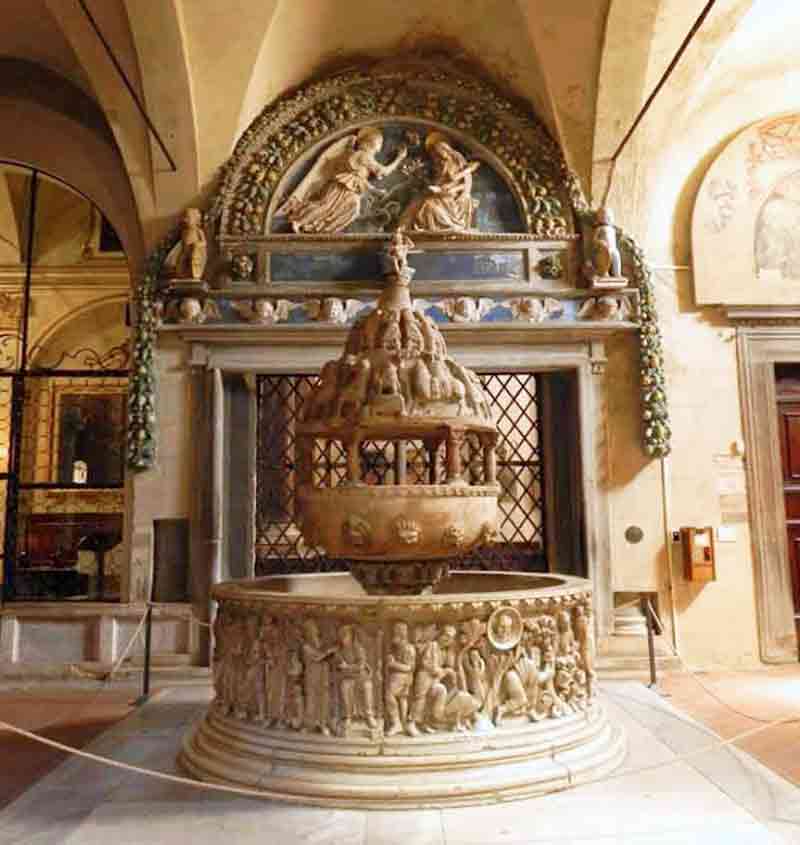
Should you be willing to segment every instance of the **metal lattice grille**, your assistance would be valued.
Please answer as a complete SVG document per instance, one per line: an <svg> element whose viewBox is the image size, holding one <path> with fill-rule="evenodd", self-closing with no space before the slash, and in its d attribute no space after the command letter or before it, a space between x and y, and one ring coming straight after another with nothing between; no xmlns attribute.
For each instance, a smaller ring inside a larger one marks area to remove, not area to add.
<svg viewBox="0 0 800 845"><path fill-rule="evenodd" d="M499 431L498 450L498 480L502 489L500 500L500 542L491 548L479 549L458 563L465 568L531 570L546 569L544 553L544 488L541 441L541 419L537 377L530 373L481 373L481 379L496 413ZM294 515L295 464L295 424L301 405L317 381L316 374L260 375L259 379L256 498L256 574L292 572L346 570L346 562L326 557L322 550L309 547L303 539ZM346 455L337 441L317 441L313 455L314 484L321 486L337 486L346 480ZM362 447L362 478L370 484L394 484L394 444L368 440ZM429 483L432 456L420 441L407 443L407 483ZM483 468L482 450L475 436L469 435L462 446L462 461L472 483L481 483ZM444 471L444 449L436 455L438 475Z"/></svg>

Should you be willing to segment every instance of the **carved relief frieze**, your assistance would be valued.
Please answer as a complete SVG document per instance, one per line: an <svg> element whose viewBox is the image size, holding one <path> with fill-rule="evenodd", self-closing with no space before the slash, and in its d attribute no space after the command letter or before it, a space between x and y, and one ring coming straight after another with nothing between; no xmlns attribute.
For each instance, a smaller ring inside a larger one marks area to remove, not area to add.
<svg viewBox="0 0 800 845"><path fill-rule="evenodd" d="M417 298L413 300L413 309L438 324L505 323L539 324L544 323L574 323L586 320L629 323L636 319L636 304L630 294L623 294L567 300L551 297L521 296L506 298L461 296L456 298L430 299ZM375 309L375 300L344 299L331 297L296 300L263 296L244 299L200 299L189 297L169 301L164 311L166 324L201 324L207 322L234 324L242 322L267 326L320 324L352 326L363 312Z"/></svg>
<svg viewBox="0 0 800 845"><path fill-rule="evenodd" d="M222 601L214 626L215 648L213 670L216 709L224 715L285 732L314 732L333 737L420 736L452 731L468 731L562 717L585 710L596 693L590 595L579 591L544 600L455 602L448 598L441 603L387 606L379 619L368 620L359 607L346 608L333 601L330 607L276 606L265 610L261 604Z"/></svg>

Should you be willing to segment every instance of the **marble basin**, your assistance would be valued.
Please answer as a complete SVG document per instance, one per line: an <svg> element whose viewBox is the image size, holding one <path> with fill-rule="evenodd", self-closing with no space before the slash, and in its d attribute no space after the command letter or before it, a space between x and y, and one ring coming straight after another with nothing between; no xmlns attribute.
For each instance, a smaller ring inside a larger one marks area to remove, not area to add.
<svg viewBox="0 0 800 845"><path fill-rule="evenodd" d="M435 807L507 800L543 793L609 772L620 763L626 750L621 729L609 722L595 689L591 582L555 575L455 571L444 576L426 595L370 596L351 574L291 575L223 583L212 589L220 608L215 625L214 678L216 697L203 720L187 735L178 760L184 771L199 779L256 787L275 798L311 804L369 808Z"/></svg>

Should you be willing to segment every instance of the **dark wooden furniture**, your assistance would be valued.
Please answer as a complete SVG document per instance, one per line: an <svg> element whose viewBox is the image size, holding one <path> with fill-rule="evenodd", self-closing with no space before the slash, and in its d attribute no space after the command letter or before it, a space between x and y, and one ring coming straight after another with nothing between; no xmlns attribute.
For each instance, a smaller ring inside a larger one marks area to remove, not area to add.
<svg viewBox="0 0 800 845"><path fill-rule="evenodd" d="M800 365L790 364L776 365L776 389L778 401L778 418L782 466L782 482L785 506L789 556L792 578L794 606L796 617L800 616Z"/></svg>
<svg viewBox="0 0 800 845"><path fill-rule="evenodd" d="M105 599L105 554L122 540L123 514L86 514L32 514L25 517L25 550L16 564L12 595L17 599L56 599L82 597ZM93 551L97 562L97 578L94 595L90 595L90 578L77 572L78 552L84 550Z"/></svg>

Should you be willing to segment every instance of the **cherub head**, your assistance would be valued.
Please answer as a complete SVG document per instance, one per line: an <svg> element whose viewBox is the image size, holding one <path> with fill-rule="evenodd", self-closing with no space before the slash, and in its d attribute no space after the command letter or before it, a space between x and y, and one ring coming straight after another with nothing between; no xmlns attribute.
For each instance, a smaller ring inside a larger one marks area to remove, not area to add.
<svg viewBox="0 0 800 845"><path fill-rule="evenodd" d="M496 636L498 641L502 643L510 642L514 635L514 618L508 613L504 613L499 616L496 626Z"/></svg>
<svg viewBox="0 0 800 845"><path fill-rule="evenodd" d="M373 127L365 127L358 132L357 137L359 148L369 152L376 153L380 151L383 145L383 136L381 131Z"/></svg>
<svg viewBox="0 0 800 845"><path fill-rule="evenodd" d="M186 208L183 217L183 227L187 229L198 227L202 224L202 213L200 209L189 207L191 208Z"/></svg>

